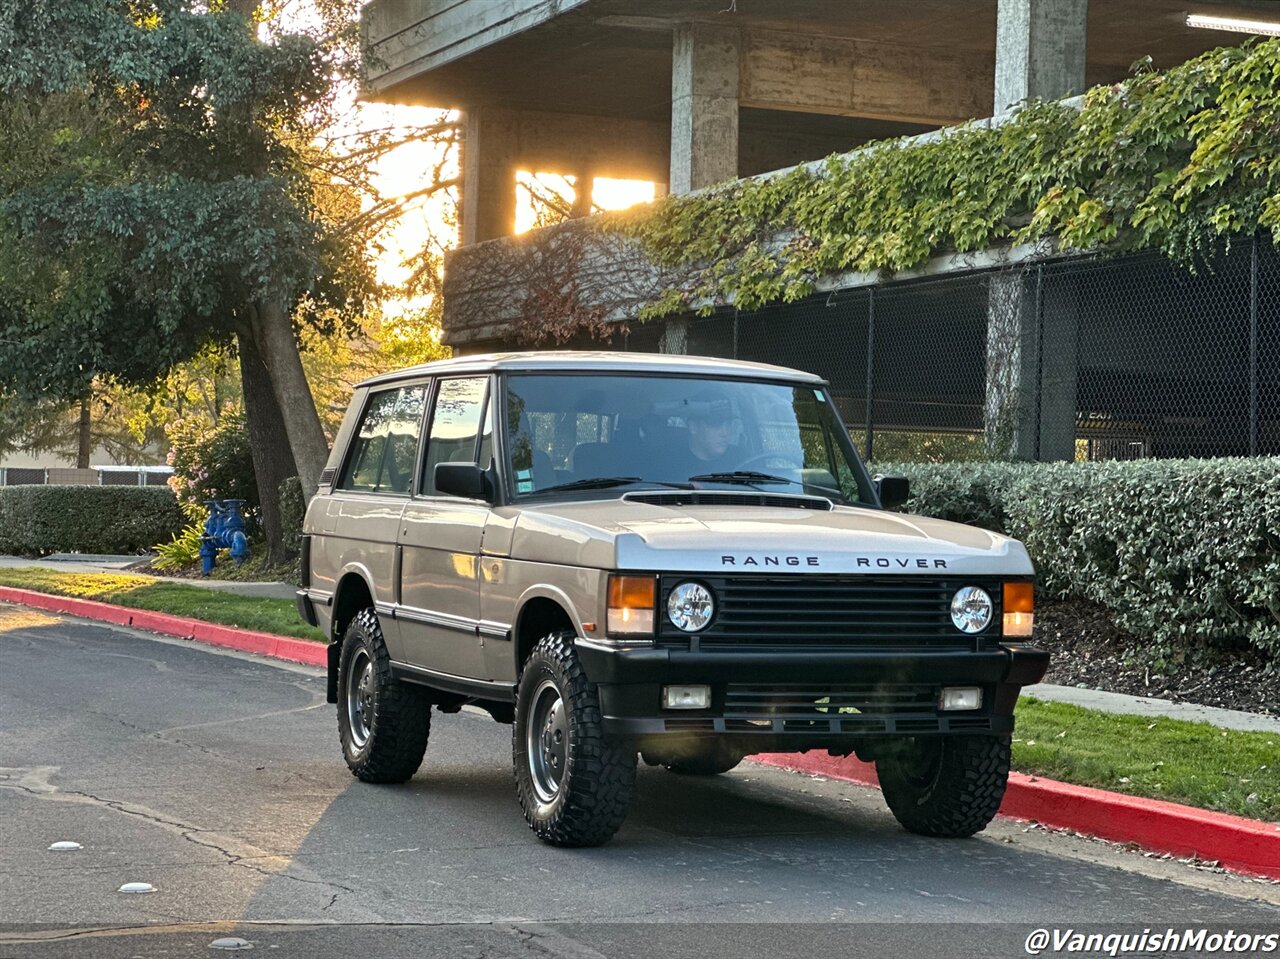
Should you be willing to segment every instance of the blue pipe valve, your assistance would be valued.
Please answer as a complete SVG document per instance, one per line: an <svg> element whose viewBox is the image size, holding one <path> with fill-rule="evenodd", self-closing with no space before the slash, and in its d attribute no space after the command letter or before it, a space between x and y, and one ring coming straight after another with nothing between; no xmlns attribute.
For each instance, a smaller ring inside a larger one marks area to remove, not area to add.
<svg viewBox="0 0 1280 959"><path fill-rule="evenodd" d="M204 501L209 508L209 515L205 523L199 554L202 562L202 571L205 576L209 576L215 566L218 550L229 549L231 558L238 564L242 564L250 553L241 509L245 501L237 499Z"/></svg>

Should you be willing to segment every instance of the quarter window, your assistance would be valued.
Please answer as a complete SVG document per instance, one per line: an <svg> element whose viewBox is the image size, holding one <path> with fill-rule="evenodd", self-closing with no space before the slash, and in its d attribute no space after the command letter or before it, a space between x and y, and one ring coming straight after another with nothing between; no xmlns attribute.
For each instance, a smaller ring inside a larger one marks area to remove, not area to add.
<svg viewBox="0 0 1280 959"><path fill-rule="evenodd" d="M412 386L373 394L367 404L339 485L342 490L404 494L410 492L426 395L425 386Z"/></svg>
<svg viewBox="0 0 1280 959"><path fill-rule="evenodd" d="M469 378L445 380L440 383L431 424L421 489L428 495L440 495L435 486L435 466L441 463L452 462L477 463L477 442L485 405L487 378Z"/></svg>

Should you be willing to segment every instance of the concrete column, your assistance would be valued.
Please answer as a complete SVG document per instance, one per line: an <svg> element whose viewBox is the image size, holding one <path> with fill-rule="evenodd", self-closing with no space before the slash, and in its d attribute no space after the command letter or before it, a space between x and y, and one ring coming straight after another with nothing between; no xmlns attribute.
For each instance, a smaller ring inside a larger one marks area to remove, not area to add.
<svg viewBox="0 0 1280 959"><path fill-rule="evenodd" d="M1054 100L1082 93L1085 89L1087 0L998 0L994 111L998 115L1024 99L1035 98Z"/></svg>
<svg viewBox="0 0 1280 959"><path fill-rule="evenodd" d="M672 119L670 192L676 194L689 192L737 176L738 151L739 37L736 29L697 23L680 25L674 30L672 81Z"/></svg>
<svg viewBox="0 0 1280 959"><path fill-rule="evenodd" d="M508 111L488 106L467 110L464 119L464 138L462 148L463 182L461 194L461 245L467 245L513 234L515 227L515 156L518 140L517 118Z"/></svg>
<svg viewBox="0 0 1280 959"><path fill-rule="evenodd" d="M1064 275L1045 280L1042 296L1040 333L1039 392L1039 437L1037 458L1041 461L1074 461L1077 420L1079 349L1078 277Z"/></svg>
<svg viewBox="0 0 1280 959"><path fill-rule="evenodd" d="M1010 460L1031 460L1035 458L1035 428L1037 325L1034 274L993 274L989 284L986 385L984 411L984 437L988 453L994 458Z"/></svg>
<svg viewBox="0 0 1280 959"><path fill-rule="evenodd" d="M688 319L672 319L666 321L665 329L659 341L658 353L667 354L683 355L688 353L688 343L689 323Z"/></svg>
<svg viewBox="0 0 1280 959"><path fill-rule="evenodd" d="M1035 269L1022 273L995 274L990 279L988 301L987 367L984 429L987 451L995 458L1016 460L1069 461L1074 460L1077 408L1079 314L1075 281L1068 277L1046 278L1042 284Z"/></svg>

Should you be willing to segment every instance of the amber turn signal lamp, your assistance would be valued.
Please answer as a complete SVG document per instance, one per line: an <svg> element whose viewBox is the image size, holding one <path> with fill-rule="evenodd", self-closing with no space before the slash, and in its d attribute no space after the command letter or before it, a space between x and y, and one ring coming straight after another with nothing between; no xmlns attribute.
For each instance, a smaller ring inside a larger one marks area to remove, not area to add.
<svg viewBox="0 0 1280 959"><path fill-rule="evenodd" d="M1032 635L1034 620L1034 585L1029 582L1005 582L1003 586L1003 637L1008 638L1028 638Z"/></svg>
<svg viewBox="0 0 1280 959"><path fill-rule="evenodd" d="M608 582L607 631L611 636L627 636L652 635L654 631L657 588L656 578L649 576L621 575L611 575Z"/></svg>

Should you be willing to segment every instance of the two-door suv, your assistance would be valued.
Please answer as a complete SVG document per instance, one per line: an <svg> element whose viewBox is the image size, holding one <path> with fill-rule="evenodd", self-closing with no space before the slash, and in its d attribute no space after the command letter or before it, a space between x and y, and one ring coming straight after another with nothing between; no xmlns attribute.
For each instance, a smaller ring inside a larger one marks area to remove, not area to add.
<svg viewBox="0 0 1280 959"><path fill-rule="evenodd" d="M365 782L402 782L416 773L427 745L432 707L449 714L470 703L512 727L517 794L531 828L558 846L600 844L621 826L631 797L638 758L683 775L727 772L749 753L821 750L875 762L888 807L908 830L932 836L969 836L991 821L1006 787L1015 701L1022 686L1041 680L1048 655L1031 645L1034 569L1021 543L980 529L890 511L907 499L906 480L869 476L821 378L780 367L697 357L561 352L477 356L434 363L369 380L357 388L305 522L300 613L330 635L328 681L346 763Z"/></svg>

